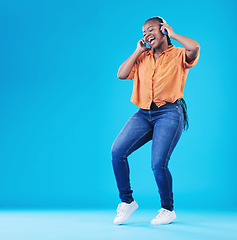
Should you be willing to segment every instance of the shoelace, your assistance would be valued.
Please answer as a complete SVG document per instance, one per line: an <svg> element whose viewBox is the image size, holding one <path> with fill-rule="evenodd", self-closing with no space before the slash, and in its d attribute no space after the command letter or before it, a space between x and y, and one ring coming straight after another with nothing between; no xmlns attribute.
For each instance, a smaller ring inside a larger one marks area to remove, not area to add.
<svg viewBox="0 0 237 240"><path fill-rule="evenodd" d="M160 217L166 213L166 212L170 212L166 209L162 208L159 210L158 209L159 214L155 217L156 219Z"/></svg>
<svg viewBox="0 0 237 240"><path fill-rule="evenodd" d="M124 210L126 205L125 204L121 204L121 202L118 206L116 212L117 210L117 217L122 214L122 213Z"/></svg>

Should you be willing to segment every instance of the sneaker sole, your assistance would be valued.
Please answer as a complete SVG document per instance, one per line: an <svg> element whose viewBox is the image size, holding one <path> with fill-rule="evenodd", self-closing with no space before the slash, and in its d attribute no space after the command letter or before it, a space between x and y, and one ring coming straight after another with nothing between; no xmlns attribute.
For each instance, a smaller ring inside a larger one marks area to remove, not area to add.
<svg viewBox="0 0 237 240"><path fill-rule="evenodd" d="M151 220L151 224L154 225L158 225L169 224L175 220L176 218L176 214L175 217L171 218L169 221L165 222L157 222L159 223L153 222Z"/></svg>

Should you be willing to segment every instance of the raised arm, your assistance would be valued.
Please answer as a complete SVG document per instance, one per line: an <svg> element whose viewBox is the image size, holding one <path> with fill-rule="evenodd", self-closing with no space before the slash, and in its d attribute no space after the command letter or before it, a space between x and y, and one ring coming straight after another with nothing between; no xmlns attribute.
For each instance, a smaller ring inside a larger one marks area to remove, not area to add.
<svg viewBox="0 0 237 240"><path fill-rule="evenodd" d="M190 38L174 33L172 27L165 23L161 23L162 26L161 29L163 32L165 28L167 30L168 34L169 37L176 40L182 44L186 50L186 60L188 63L194 60L198 54L198 53L200 50L200 46L198 42Z"/></svg>
<svg viewBox="0 0 237 240"><path fill-rule="evenodd" d="M118 71L117 76L120 79L126 79L129 75L131 71L133 66L136 61L144 51L150 50L152 48L147 48L143 38L138 41L136 50L135 51L120 67Z"/></svg>

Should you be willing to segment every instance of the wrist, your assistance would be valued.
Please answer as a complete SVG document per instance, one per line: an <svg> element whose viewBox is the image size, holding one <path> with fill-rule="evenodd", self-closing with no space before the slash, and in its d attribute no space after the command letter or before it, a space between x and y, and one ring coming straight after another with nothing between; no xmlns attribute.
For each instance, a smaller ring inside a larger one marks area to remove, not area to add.
<svg viewBox="0 0 237 240"><path fill-rule="evenodd" d="M143 51L141 50L136 49L134 53L138 56L140 56L141 55Z"/></svg>
<svg viewBox="0 0 237 240"><path fill-rule="evenodd" d="M176 40L176 39L178 35L179 34L177 34L173 32L169 37L175 40Z"/></svg>

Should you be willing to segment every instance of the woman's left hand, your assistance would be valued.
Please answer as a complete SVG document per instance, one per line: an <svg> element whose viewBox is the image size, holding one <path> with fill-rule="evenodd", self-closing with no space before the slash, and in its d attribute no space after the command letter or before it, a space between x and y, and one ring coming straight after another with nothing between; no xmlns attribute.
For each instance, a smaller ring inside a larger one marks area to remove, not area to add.
<svg viewBox="0 0 237 240"><path fill-rule="evenodd" d="M160 23L161 27L160 29L163 33L166 29L168 33L168 36L171 38L173 38L173 37L175 34L171 26L170 26L166 23Z"/></svg>

